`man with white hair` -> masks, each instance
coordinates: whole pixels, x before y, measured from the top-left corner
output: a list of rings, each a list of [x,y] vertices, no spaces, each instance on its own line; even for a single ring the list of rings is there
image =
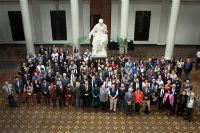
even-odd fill
[[[124,98],[126,102],[126,108],[127,114],[130,114],[132,110],[133,100],[133,91],[132,86],[129,86],[128,92],[126,92]]]
[[[107,31],[108,33],[107,26],[103,23],[103,19],[99,19],[99,23],[95,25],[93,29],[92,30],[89,35],[89,38],[90,40],[93,35],[93,39],[92,46],[93,44],[92,53],[92,57],[107,57],[106,47],[108,46],[106,46],[108,43],[108,38]]]
[[[187,114],[185,119],[188,119],[186,120],[191,121],[193,116],[193,110],[196,98],[195,100],[195,93],[193,92],[191,92],[191,94],[188,98],[186,108],[187,106]]]

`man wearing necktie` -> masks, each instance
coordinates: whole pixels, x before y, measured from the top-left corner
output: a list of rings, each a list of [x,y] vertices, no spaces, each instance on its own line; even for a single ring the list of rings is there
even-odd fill
[[[162,102],[163,100],[163,99],[165,92],[165,87],[166,86],[162,85],[159,91],[158,104],[159,109],[162,109],[163,111],[163,107],[164,107]]]
[[[6,81],[4,87],[3,85],[3,89],[5,93],[4,93],[8,100],[9,104],[11,108],[14,107],[20,107],[16,105],[16,102],[13,96],[12,84],[10,84],[8,83],[10,82]]]
[[[144,94],[144,107],[143,105],[145,113],[147,113],[147,115],[150,111],[150,102],[151,96],[149,87],[146,87]]]

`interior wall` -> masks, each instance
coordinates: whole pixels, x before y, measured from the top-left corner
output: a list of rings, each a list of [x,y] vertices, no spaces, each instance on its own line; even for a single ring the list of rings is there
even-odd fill
[[[182,5],[181,4],[178,18],[177,27],[176,36],[175,40],[175,44],[180,44],[195,45],[199,45],[200,31],[200,5]]]
[[[56,10],[56,6],[54,1],[48,0],[50,1],[39,1],[39,5],[34,7],[29,3],[31,21],[34,43],[39,43],[37,42],[55,44],[62,43],[64,44],[72,42],[72,31],[70,1],[61,1],[59,8],[61,10],[65,10],[66,12],[67,39],[62,41],[54,41],[52,38],[51,24],[50,17],[50,10]],[[182,2],[180,8],[177,26],[175,44],[200,45],[200,11],[199,4],[195,4],[195,1],[190,4]],[[135,11],[151,11],[151,19],[149,39],[148,41],[134,41],[134,43],[139,44],[158,44],[161,42],[165,42],[165,37],[161,36],[161,41],[159,35],[162,33],[158,31],[166,32],[162,29],[168,29],[163,27],[161,22],[163,18],[161,12],[162,2],[147,2],[149,3],[131,1],[130,3],[128,31],[128,40],[134,40],[135,16]],[[8,16],[8,11],[20,11],[20,6],[19,2],[0,2],[0,44],[18,44],[25,43],[25,41],[13,41],[12,36],[10,24]],[[118,36],[120,32],[120,14],[121,6],[119,0],[112,0],[111,7],[111,32],[110,39],[114,40],[116,41]],[[81,15],[83,16],[81,21],[82,23],[82,27],[80,23],[80,25],[82,30],[80,34],[87,37],[86,43],[89,43],[88,35],[90,32],[90,0],[83,0],[82,2],[83,4],[80,10]],[[165,12],[170,11],[166,9]],[[167,14],[166,12],[162,14]],[[34,11],[37,10],[37,12]],[[41,19],[41,21],[38,20]]]

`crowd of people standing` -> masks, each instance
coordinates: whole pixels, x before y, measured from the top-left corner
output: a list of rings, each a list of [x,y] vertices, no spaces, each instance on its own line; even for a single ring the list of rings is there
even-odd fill
[[[104,111],[121,111],[130,114],[133,112],[138,115],[143,110],[147,115],[151,110],[151,106],[155,107],[169,115],[185,116],[183,117],[189,120],[192,120],[193,109],[195,101],[195,94],[192,89],[192,85],[190,82],[190,73],[193,67],[191,60],[189,58],[185,63],[181,57],[177,62],[172,57],[171,61],[165,59],[163,55],[160,59],[153,57],[147,61],[139,60],[134,60],[127,55],[120,55],[116,57],[112,57],[103,59],[92,59],[89,49],[82,54],[76,51],[72,54],[67,50],[60,49],[55,46],[45,48],[41,45],[39,52],[36,56],[31,55],[27,58],[27,62],[23,62],[20,67],[18,72],[19,76],[17,76],[12,84],[6,81],[3,89],[11,107],[17,107],[27,103],[31,107],[33,104],[35,100],[37,104],[45,104],[60,108],[67,107],[69,112],[72,108],[81,108],[85,110],[92,107],[96,109],[100,108]],[[15,90],[17,94],[17,103],[13,95],[13,91]]]

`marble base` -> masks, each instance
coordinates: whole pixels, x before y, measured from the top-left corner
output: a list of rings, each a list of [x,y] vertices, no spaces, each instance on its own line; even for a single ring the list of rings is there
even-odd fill
[[[95,54],[92,53],[91,57],[94,58],[106,58],[107,56],[107,52],[105,51],[101,51],[103,52],[99,52]]]
[[[97,61],[99,60],[104,62],[105,63],[107,57],[92,57],[92,62],[95,63],[99,62]],[[98,64],[96,64],[96,65],[97,65]]]

